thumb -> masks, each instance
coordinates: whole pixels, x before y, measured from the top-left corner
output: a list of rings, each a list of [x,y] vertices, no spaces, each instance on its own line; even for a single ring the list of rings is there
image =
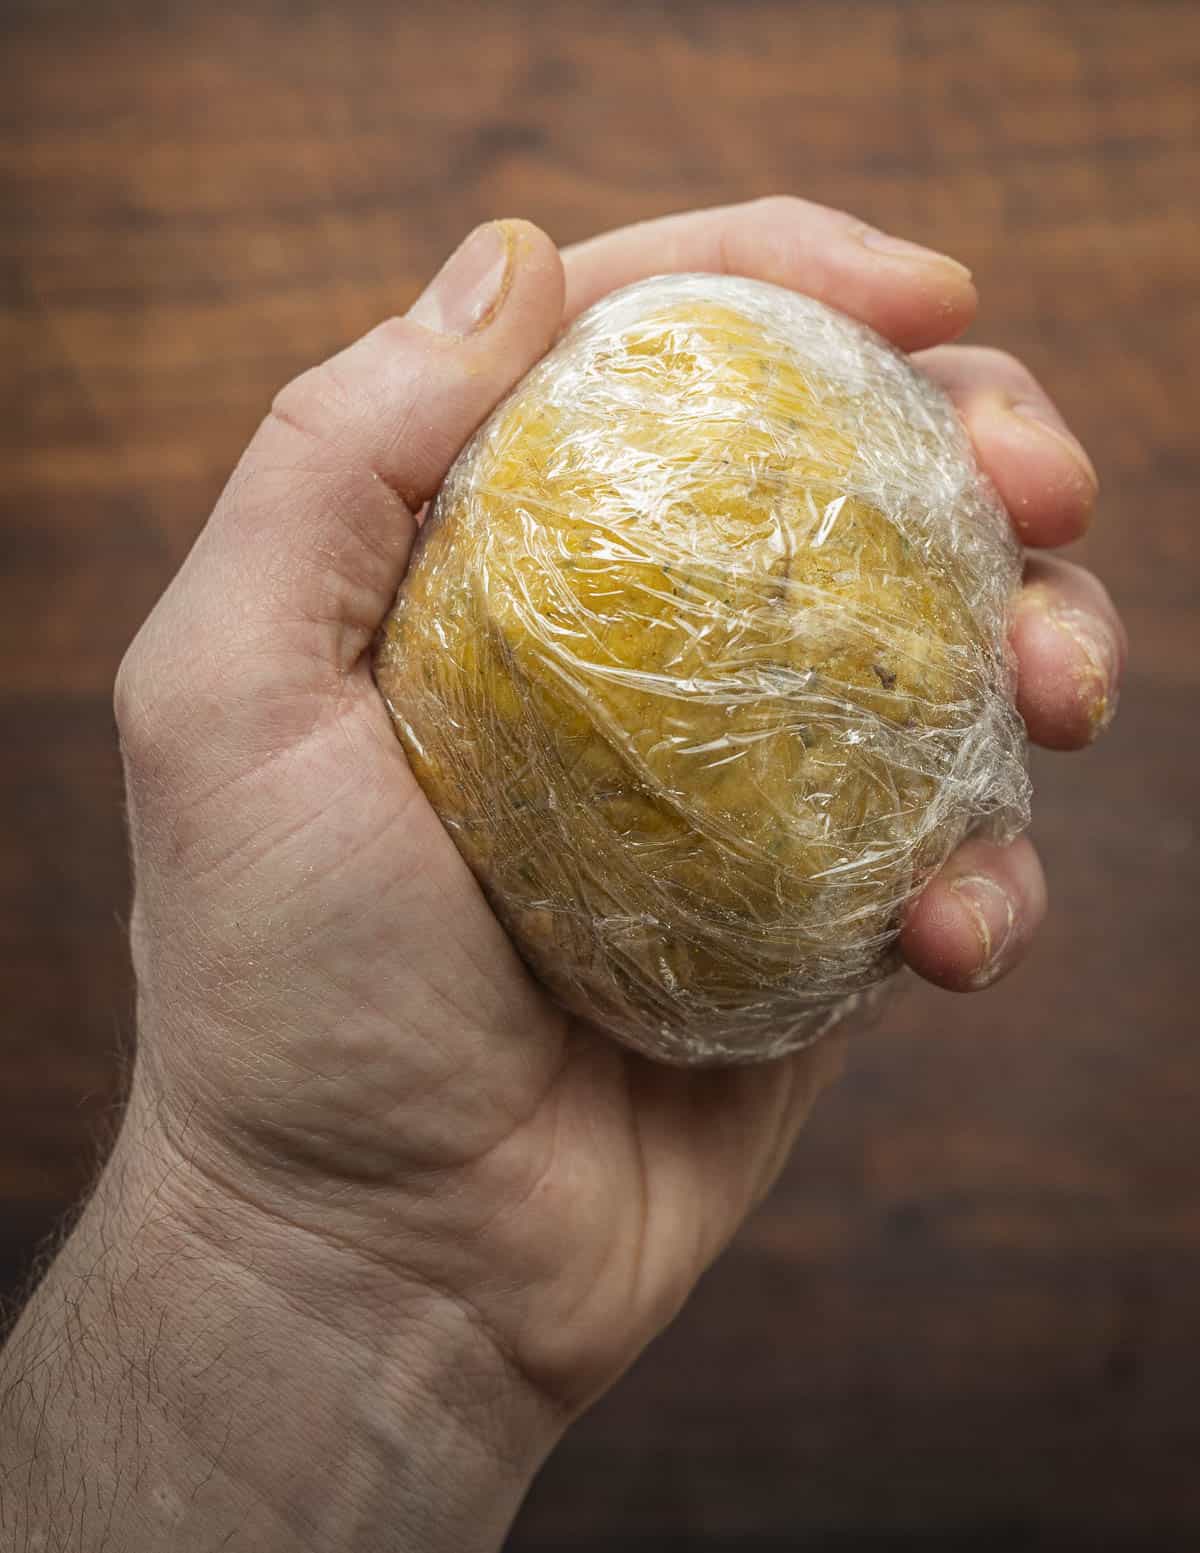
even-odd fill
[[[392,318],[282,390],[244,455],[187,560],[132,646],[118,676],[117,709],[124,737],[150,723],[185,722],[189,747],[239,744],[245,755],[264,754],[312,726],[362,658],[403,577],[417,525],[415,515],[436,490],[459,448],[504,394],[551,344],[562,318],[562,262],[548,236],[524,221],[497,221],[478,227],[453,254],[405,318]]]

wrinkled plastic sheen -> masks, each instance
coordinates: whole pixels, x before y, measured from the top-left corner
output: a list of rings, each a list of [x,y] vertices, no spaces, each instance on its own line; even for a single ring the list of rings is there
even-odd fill
[[[683,1064],[768,1058],[813,1041],[894,972],[902,907],[968,832],[1013,836],[1029,819],[1024,733],[1015,711],[1005,619],[1020,567],[1009,524],[946,397],[876,334],[812,299],[743,278],[694,275],[656,278],[615,293],[591,309],[498,408],[457,460],[425,524],[411,570],[379,638],[375,674],[416,777],[529,965],[562,1004],[653,1056]]]

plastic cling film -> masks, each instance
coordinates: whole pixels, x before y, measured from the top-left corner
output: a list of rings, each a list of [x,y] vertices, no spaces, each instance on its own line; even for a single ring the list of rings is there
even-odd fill
[[[902,907],[969,831],[1014,835],[1029,819],[1023,726],[1014,710],[1005,618],[1020,566],[1009,524],[945,396],[874,333],[811,299],[744,278],[693,275],[656,278],[613,294],[585,314],[500,406],[457,460],[426,522],[409,575],[379,638],[375,675],[416,776],[530,967],[562,1004],[650,1055],[686,1063],[765,1059],[810,1042],[893,973]]]

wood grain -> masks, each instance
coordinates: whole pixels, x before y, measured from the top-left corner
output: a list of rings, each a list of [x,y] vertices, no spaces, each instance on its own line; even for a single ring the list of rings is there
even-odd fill
[[[1196,963],[1200,709],[1197,226],[1200,10],[1185,0],[964,0],[558,4],[253,1],[238,6],[13,0],[0,12],[0,343],[4,365],[0,645],[0,977],[9,1014],[0,1064],[0,1279],[14,1289],[38,1240],[79,1193],[113,1113],[131,1021],[120,786],[107,698],[119,654],[192,540],[239,450],[280,382],[406,302],[470,223],[495,213],[529,215],[562,241],[672,208],[793,189],[958,254],[975,269],[985,304],[975,335],[1026,357],[1097,455],[1105,497],[1083,554],[1108,580],[1130,623],[1134,649],[1121,718],[1094,753],[1037,760],[1037,834],[1046,856],[1055,910],[1027,967],[996,992],[967,1002],[911,986],[814,1118],[786,1178],[671,1331],[567,1440],[537,1483],[511,1540],[514,1550],[927,1549],[1183,1550],[1200,1543],[1200,1175]]]

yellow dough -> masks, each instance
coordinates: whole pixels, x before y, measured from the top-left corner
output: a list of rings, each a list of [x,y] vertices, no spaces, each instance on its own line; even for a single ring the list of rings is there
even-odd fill
[[[1028,818],[1023,733],[1012,707],[1004,619],[1018,564],[1006,517],[976,469],[954,412],[939,392],[871,332],[809,299],[744,279],[684,275],[631,286],[592,309],[498,409],[451,470],[377,649],[376,676],[415,774],[529,965],[561,1002],[648,1053],[677,1062],[751,1060],[807,1043],[891,972],[902,905],[972,827],[1011,834]]]

